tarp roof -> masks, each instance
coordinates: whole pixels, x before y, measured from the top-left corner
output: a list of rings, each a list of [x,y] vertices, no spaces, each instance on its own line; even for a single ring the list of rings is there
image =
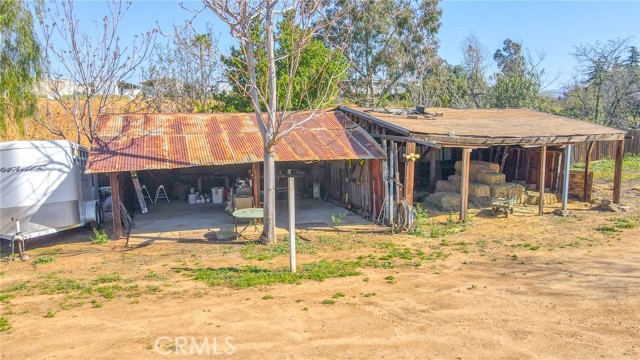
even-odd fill
[[[588,122],[526,109],[466,109],[432,108],[426,110],[431,113],[443,113],[430,120],[420,115],[395,115],[354,107],[338,107],[344,112],[386,128],[403,136],[413,137],[444,146],[533,145],[557,144],[590,141],[621,140],[625,137],[624,131],[595,124]]]
[[[263,145],[255,114],[148,114],[106,114],[99,117],[97,129],[92,145],[87,166],[87,173],[100,173],[162,169],[170,169],[203,166],[250,163],[263,161]],[[282,126],[281,131],[293,124],[301,124],[288,133],[275,145],[275,161],[307,161],[361,159],[379,159],[385,157],[384,152],[369,134],[339,111],[293,113]]]

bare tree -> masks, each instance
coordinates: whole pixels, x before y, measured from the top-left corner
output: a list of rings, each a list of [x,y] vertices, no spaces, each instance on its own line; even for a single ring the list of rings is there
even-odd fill
[[[476,34],[473,33],[464,38],[461,44],[461,50],[463,54],[463,66],[466,74],[467,80],[468,95],[475,108],[480,108],[485,106],[486,99],[489,89],[487,81],[487,71],[489,67],[488,58],[488,53],[487,49],[480,41]]]
[[[330,27],[340,16],[334,13],[332,18],[325,17],[327,2],[323,0],[203,0],[204,4],[218,17],[229,26],[231,36],[238,40],[242,56],[238,61],[245,61],[247,73],[243,76],[244,82],[238,85],[244,87],[250,99],[262,137],[264,154],[264,231],[262,235],[263,241],[268,244],[275,243],[275,145],[287,134],[319,115],[317,109],[304,112],[296,111],[283,111],[293,109],[293,94],[301,90],[295,81],[301,58],[302,52],[313,38],[321,36],[325,27]],[[288,52],[277,56],[275,35],[276,31],[276,18],[285,14],[290,18],[287,24],[295,29],[289,32],[291,44]],[[259,71],[256,48],[266,48],[266,72]],[[251,25],[256,21],[260,21],[264,29],[264,36],[257,36]],[[286,68],[284,79],[277,79],[277,64]],[[314,91],[316,97],[321,98],[331,96],[328,85],[326,91]],[[323,81],[330,84],[339,79],[342,75],[333,73],[333,78]],[[286,83],[278,89],[278,80]],[[259,74],[267,79],[258,79]],[[326,103],[324,101],[304,103]]]
[[[604,44],[597,42],[594,44],[580,45],[575,47],[575,52],[572,54],[578,62],[577,71],[581,74],[582,78],[574,85],[586,92],[593,92],[594,102],[583,102],[591,109],[586,109],[596,123],[603,123],[602,119],[602,113],[603,99],[605,95],[605,89],[611,86],[611,81],[621,63],[621,59],[625,52],[629,47],[629,38],[610,40]],[[614,119],[606,119],[604,123],[608,123]],[[582,94],[583,100],[586,94]]]
[[[113,104],[118,98],[118,84],[129,79],[148,54],[152,44],[155,31],[135,36],[133,43],[123,46],[119,32],[120,22],[125,15],[131,4],[116,0],[107,0],[108,12],[100,23],[95,24],[97,32],[83,32],[74,9],[74,0],[61,0],[45,4],[51,7],[41,12],[46,15],[40,22],[44,38],[45,68],[44,75],[48,93],[64,110],[67,116],[63,117],[74,130],[79,144],[83,137],[91,143],[96,130],[96,117]],[[53,117],[48,107],[35,120],[55,135],[66,137],[61,119]]]
[[[158,112],[209,112],[212,105],[212,96],[215,92],[216,85],[224,80],[219,52],[217,48],[218,41],[211,26],[207,26],[206,32],[198,33],[189,23],[180,28],[175,28],[173,33],[166,36],[171,40],[165,45],[156,44],[155,55],[151,61],[149,68],[144,72],[143,91],[144,101],[151,110]]]

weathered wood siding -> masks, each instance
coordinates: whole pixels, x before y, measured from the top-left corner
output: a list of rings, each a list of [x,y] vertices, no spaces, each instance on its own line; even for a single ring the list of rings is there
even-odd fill
[[[381,183],[381,179],[375,179],[372,175],[372,163],[380,160],[366,160],[362,166],[357,159],[352,161],[330,161],[328,178],[325,185],[329,189],[329,194],[330,198],[345,206],[351,205],[352,208],[359,210],[364,214],[368,216],[373,216],[373,184]],[[377,209],[381,208],[381,203],[382,199],[376,199]],[[373,167],[380,171],[379,165]]]
[[[592,161],[604,159],[606,158],[615,159],[616,153],[616,141],[603,141],[595,143],[592,153]],[[628,131],[625,140],[624,154],[640,154],[640,129],[637,129]],[[585,162],[588,143],[583,142],[581,143],[576,143],[573,148],[572,153],[572,163]]]

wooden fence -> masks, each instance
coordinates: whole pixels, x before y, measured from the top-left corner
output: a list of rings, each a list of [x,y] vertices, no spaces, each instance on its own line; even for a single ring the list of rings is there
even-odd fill
[[[604,141],[602,142],[598,142],[594,145],[591,156],[592,161],[608,158],[614,159],[616,151],[616,141]],[[640,129],[636,129],[628,131],[625,140],[625,145],[624,154],[640,154]],[[584,142],[575,144],[572,151],[572,163],[584,162],[586,158],[586,152],[589,144]]]

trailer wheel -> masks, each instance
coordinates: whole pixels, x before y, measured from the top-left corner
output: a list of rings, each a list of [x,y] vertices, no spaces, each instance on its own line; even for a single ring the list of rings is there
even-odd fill
[[[96,215],[95,228],[101,229],[104,224],[104,216],[102,207],[97,201],[96,204]]]
[[[96,220],[85,224],[85,227],[89,229],[101,229],[104,223],[104,216],[102,208],[98,202],[96,202],[95,207],[95,216]]]

